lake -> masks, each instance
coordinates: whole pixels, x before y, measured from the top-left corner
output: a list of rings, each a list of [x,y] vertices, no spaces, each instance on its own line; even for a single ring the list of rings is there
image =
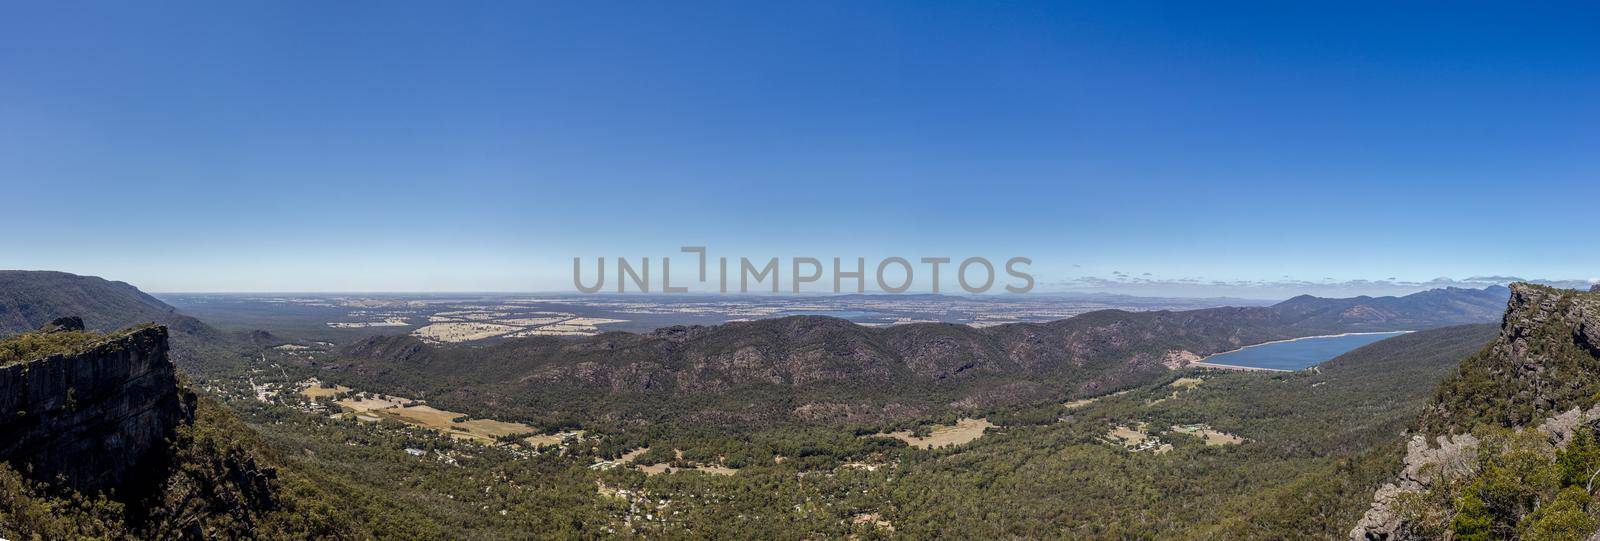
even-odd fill
[[[1405,333],[1400,332],[1369,333],[1311,337],[1287,341],[1266,343],[1215,355],[1205,359],[1206,363],[1284,370],[1298,370],[1310,367],[1362,346]]]

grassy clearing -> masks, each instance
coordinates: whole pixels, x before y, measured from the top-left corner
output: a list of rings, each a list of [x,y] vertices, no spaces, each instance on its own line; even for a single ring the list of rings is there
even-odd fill
[[[904,441],[914,448],[930,449],[948,446],[965,444],[982,436],[987,428],[996,426],[985,419],[962,418],[953,426],[935,428],[927,437],[915,437],[911,431],[898,431],[885,434],[879,433],[873,436],[886,436]]]
[[[462,342],[480,340],[499,336],[520,330],[516,327],[491,323],[467,322],[457,323],[436,323],[425,326],[412,332],[413,335],[428,341],[446,343]]]
[[[360,394],[334,403],[345,410],[356,414],[356,418],[367,421],[377,421],[385,418],[438,431],[454,438],[493,443],[502,437],[531,433],[536,429],[526,424],[486,419],[468,419],[466,414],[439,409],[405,398],[382,395]],[[352,390],[341,386],[331,389],[322,389],[314,385],[301,393],[336,394]],[[551,443],[561,443],[558,438]]]
[[[1116,443],[1136,452],[1147,451],[1157,454],[1165,454],[1173,449],[1172,445],[1164,442],[1148,433],[1148,427],[1146,423],[1140,422],[1131,427],[1120,425],[1115,426],[1106,434],[1106,440],[1111,443]]]
[[[570,438],[581,439],[586,436],[586,432],[582,430],[577,430],[573,431],[554,434],[533,435],[523,438],[524,442],[533,447],[552,446],[561,444],[565,442]]]
[[[1070,401],[1063,404],[1066,409],[1079,409],[1095,403],[1103,399],[1117,397],[1131,392],[1131,390],[1126,390],[1113,393],[1089,398]]]
[[[356,412],[365,412],[402,407],[411,402],[409,399],[379,395],[360,395],[335,402],[339,407]]]
[[[1176,425],[1172,426],[1172,431],[1193,435],[1202,438],[1206,445],[1211,446],[1233,445],[1242,443],[1244,441],[1241,437],[1228,433],[1215,430],[1204,424],[1198,425]]]
[[[371,411],[406,423],[432,429],[456,438],[476,440],[488,443],[496,441],[500,437],[532,432],[534,428],[524,424],[482,419],[459,421],[465,414],[443,410],[424,405],[410,405]]]
[[[1195,377],[1183,377],[1172,381],[1169,385],[1172,387],[1179,389],[1192,389],[1197,387],[1204,383],[1203,379]]]
[[[332,398],[338,395],[354,391],[351,388],[340,385],[336,385],[332,387],[323,387],[319,381],[312,379],[308,383],[300,392],[300,394],[310,400],[315,401],[321,398]]]
[[[1146,402],[1147,406],[1155,405],[1160,403],[1179,398],[1183,393],[1197,388],[1203,384],[1205,380],[1197,377],[1182,377],[1171,382],[1166,386],[1174,390],[1168,396]]]
[[[697,464],[681,467],[672,465],[668,461],[654,464],[648,465],[638,465],[634,468],[648,475],[686,471],[697,471],[717,475],[732,475],[739,470],[720,465],[711,465]],[[643,454],[648,448],[623,456],[624,460],[629,460]],[[683,450],[674,449],[676,460],[682,461],[684,457]]]

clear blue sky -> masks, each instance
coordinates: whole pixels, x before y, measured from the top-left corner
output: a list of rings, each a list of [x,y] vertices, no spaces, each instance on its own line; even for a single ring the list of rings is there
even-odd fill
[[[681,244],[707,244],[716,256],[1029,256],[1043,289],[1143,280],[1254,281],[1424,280],[1499,275],[1582,280],[1600,271],[1600,3],[1335,2],[833,3],[273,2],[12,2],[0,7],[0,179],[5,206],[0,268],[57,269],[124,280],[154,291],[571,290],[571,257],[672,255]]]

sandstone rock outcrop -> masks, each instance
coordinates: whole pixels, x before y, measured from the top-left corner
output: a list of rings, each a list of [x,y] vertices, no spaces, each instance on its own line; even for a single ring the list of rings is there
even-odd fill
[[[1600,373],[1600,297],[1590,293],[1526,284],[1513,284],[1498,338],[1478,354],[1463,361],[1459,372],[1441,386],[1440,398],[1425,411],[1421,420],[1421,432],[1411,437],[1402,469],[1393,481],[1375,491],[1373,504],[1348,535],[1352,541],[1390,541],[1416,538],[1399,503],[1403,494],[1424,492],[1442,479],[1462,479],[1473,475],[1480,442],[1467,432],[1476,425],[1487,424],[1514,428],[1535,427],[1555,449],[1566,446],[1580,426],[1595,426],[1600,419],[1600,405],[1593,405],[1596,375]],[[1429,446],[1427,434],[1435,437],[1438,447]]]
[[[1469,434],[1440,436],[1436,439],[1437,447],[1430,446],[1422,435],[1416,434],[1408,443],[1403,469],[1395,480],[1375,491],[1373,504],[1350,534],[1350,539],[1357,541],[1390,541],[1415,538],[1408,531],[1403,514],[1396,508],[1401,494],[1425,492],[1437,481],[1463,478],[1473,474],[1478,462],[1479,439]],[[1570,442],[1579,427],[1600,422],[1600,405],[1586,410],[1575,408],[1548,419],[1535,428],[1557,448],[1562,448]]]
[[[1402,512],[1398,507],[1402,495],[1409,493],[1420,493],[1426,490],[1437,480],[1461,477],[1470,473],[1477,460],[1478,439],[1468,434],[1457,436],[1441,436],[1436,441],[1439,447],[1431,447],[1423,435],[1414,435],[1408,443],[1402,471],[1395,480],[1381,487],[1376,491],[1372,505],[1348,536],[1356,541],[1388,541],[1414,538],[1410,534]]]
[[[116,488],[133,477],[141,465],[157,459],[167,437],[192,416],[194,396],[179,390],[175,368],[168,356],[168,332],[164,326],[145,326],[113,335],[77,353],[50,356],[0,367],[0,458],[33,479],[62,482],[80,491],[93,492]]]
[[[1483,353],[1463,361],[1461,372],[1454,380],[1445,382],[1445,395],[1459,395],[1463,400],[1438,401],[1424,413],[1421,424],[1424,430],[1431,433],[1464,432],[1474,422],[1490,422],[1506,426],[1530,426],[1577,405],[1600,388],[1594,384],[1600,372],[1600,296],[1585,292],[1527,284],[1514,284],[1498,337]]]

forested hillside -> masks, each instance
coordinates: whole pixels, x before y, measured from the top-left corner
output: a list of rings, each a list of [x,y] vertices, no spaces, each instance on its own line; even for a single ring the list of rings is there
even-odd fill
[[[351,537],[360,533],[334,511],[333,496],[305,483],[304,477],[274,468],[273,454],[229,411],[209,399],[199,399],[179,382],[168,354],[168,332],[163,326],[145,326],[109,334],[84,332],[74,318],[40,332],[0,338],[0,350],[8,354],[0,373],[0,431],[6,438],[0,445],[0,536],[20,536],[24,539],[163,538],[206,539],[252,535],[270,538]]]
[[[52,271],[0,271],[0,336],[35,330],[58,317],[80,317],[88,330],[105,332],[151,322],[166,326],[171,332],[174,361],[186,372],[197,375],[231,376],[241,373],[252,350],[239,337],[222,332],[181,312],[127,283]]]
[[[669,327],[643,334],[615,332],[578,340],[547,337],[516,339],[481,347],[436,346],[410,336],[373,337],[345,348],[343,358],[317,365],[332,377],[361,386],[503,416],[561,425],[599,417],[672,418],[694,422],[756,424],[795,419],[840,422],[869,422],[936,414],[951,409],[1017,405],[1046,399],[1084,397],[1153,382],[1171,370],[1208,355],[1266,341],[1328,333],[1424,329],[1462,322],[1489,322],[1504,308],[1505,288],[1436,290],[1403,297],[1328,299],[1301,297],[1270,307],[1137,312],[1102,310],[1044,324],[1020,323],[981,328],[931,322],[872,328],[825,316],[798,316],[710,326]]]

